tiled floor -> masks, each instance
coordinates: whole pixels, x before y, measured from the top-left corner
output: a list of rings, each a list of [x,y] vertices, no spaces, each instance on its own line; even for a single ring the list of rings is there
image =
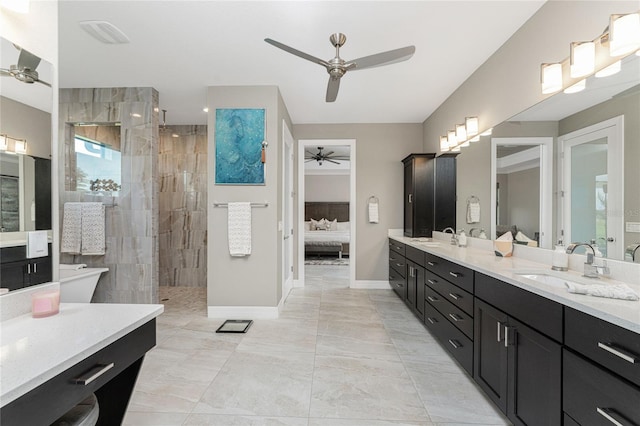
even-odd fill
[[[214,334],[222,320],[206,319],[205,290],[189,288],[162,288],[160,294],[165,300],[165,313],[158,318],[158,345],[147,355],[125,419],[125,425],[278,425],[303,426],[463,425],[506,425],[510,424],[485,397],[391,290],[352,290],[348,288],[348,267],[314,266],[306,266],[306,288],[293,289],[278,320],[257,320],[246,334]]]

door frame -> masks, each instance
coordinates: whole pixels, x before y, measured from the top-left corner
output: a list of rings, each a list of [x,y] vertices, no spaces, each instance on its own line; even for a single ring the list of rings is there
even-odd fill
[[[305,189],[305,182],[304,155],[306,147],[329,146],[349,146],[350,150],[349,191],[349,210],[350,232],[349,255],[349,287],[355,283],[356,261],[357,254],[356,243],[356,139],[299,139],[297,146],[297,162],[298,170],[297,189],[298,204],[297,227],[296,225],[298,248],[297,252],[298,258],[298,286],[304,287],[305,283],[304,227]]]
[[[283,122],[283,138],[282,161],[283,166],[282,185],[282,215],[281,219],[282,241],[282,291],[281,300],[285,300],[293,286],[294,276],[293,268],[294,264],[294,248],[293,244],[294,226],[294,165],[294,140],[290,130],[284,119]],[[286,198],[291,199],[287,209]],[[291,270],[287,271],[287,264],[291,265]]]
[[[624,260],[624,168],[624,115],[615,117],[577,130],[558,137],[558,181],[559,192],[557,226],[558,238],[569,244],[571,220],[567,213],[571,207],[571,191],[567,184],[570,180],[571,166],[564,163],[568,160],[565,154],[567,147],[572,147],[580,144],[571,144],[571,140],[584,137],[594,133],[599,133],[601,137],[607,137],[607,173],[608,187],[619,189],[617,193],[609,193],[607,207],[607,223],[608,237],[614,236],[616,243],[611,251],[607,246],[607,259]],[[610,206],[614,207],[612,212]]]

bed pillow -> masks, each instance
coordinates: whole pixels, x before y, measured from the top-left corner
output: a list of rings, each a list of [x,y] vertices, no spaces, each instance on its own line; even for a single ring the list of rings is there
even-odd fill
[[[310,217],[311,226],[311,230],[326,230],[326,224],[325,226],[326,221],[323,217],[321,220],[316,221],[315,219],[311,218]]]
[[[337,222],[336,225],[336,230],[339,231],[349,231],[350,229],[350,222],[348,221],[344,222]]]
[[[330,221],[326,219],[325,220],[325,225],[327,230],[332,231],[336,231],[338,230],[337,225],[337,219]]]

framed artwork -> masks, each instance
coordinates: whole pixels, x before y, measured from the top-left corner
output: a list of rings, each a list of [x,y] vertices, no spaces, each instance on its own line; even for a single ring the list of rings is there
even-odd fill
[[[215,184],[242,185],[265,185],[265,172],[262,160],[262,150],[265,137],[265,109],[216,109],[215,138]]]

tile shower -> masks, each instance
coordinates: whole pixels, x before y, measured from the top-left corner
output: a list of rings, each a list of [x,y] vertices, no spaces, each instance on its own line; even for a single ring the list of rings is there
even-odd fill
[[[159,286],[181,286],[206,288],[207,282],[207,125],[180,125],[161,128],[159,135],[159,179],[160,183],[159,196]]]

